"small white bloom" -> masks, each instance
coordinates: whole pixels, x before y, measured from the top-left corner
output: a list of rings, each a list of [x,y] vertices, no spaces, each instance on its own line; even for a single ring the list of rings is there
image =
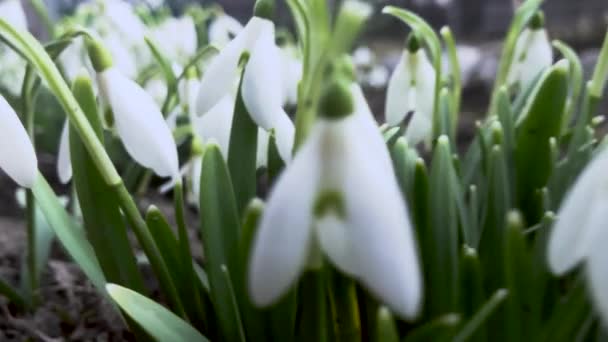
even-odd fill
[[[18,30],[22,30],[24,31],[28,29],[26,15],[21,4],[20,0],[5,0],[0,3],[0,18],[8,22],[12,26]]]
[[[399,316],[411,318],[419,312],[422,292],[422,281],[413,234],[406,206],[398,186],[386,147],[358,87],[354,86],[355,113],[345,118],[335,120],[319,119],[308,139],[272,189],[255,238],[250,261],[249,276],[249,289],[255,304],[263,306],[273,303],[295,283],[305,267],[309,258],[319,252],[314,249],[319,248],[338,269],[357,279]],[[318,210],[319,199],[328,194],[337,198],[325,210]]]
[[[208,36],[210,44],[221,47],[225,46],[227,44],[243,30],[243,27],[237,19],[225,14],[223,14],[218,16],[213,20],[209,26],[208,32]]]
[[[22,187],[31,188],[35,181],[38,172],[37,165],[37,159],[34,148],[25,129],[15,112],[5,99],[0,94],[0,135],[3,141],[0,144],[0,168]]]
[[[166,83],[162,80],[158,78],[152,78],[146,82],[144,88],[149,95],[153,98],[158,105],[162,105],[165,99],[167,92],[167,87]]]
[[[151,169],[158,175],[162,177],[178,177],[178,160],[175,142],[171,132],[160,111],[151,96],[137,84],[123,75],[113,67],[96,74],[101,94],[113,110],[115,124],[119,135],[127,151],[135,161],[146,167]]]
[[[196,28],[193,19],[189,16],[184,16],[179,18],[170,18],[166,20],[159,26],[153,29],[151,34],[156,43],[160,46],[169,59],[174,60],[189,58],[196,53],[197,45],[197,37]]]
[[[61,134],[58,152],[57,167],[57,172],[59,180],[63,184],[67,184],[71,180],[73,172],[72,167],[70,150],[69,135],[69,129],[70,125],[68,119],[66,119]]]
[[[104,0],[104,12],[105,16],[111,24],[114,29],[131,44],[138,44],[143,43],[145,28],[144,24],[134,11],[132,6],[127,1],[119,0]]]
[[[352,58],[354,65],[359,68],[363,67],[367,67],[371,66],[374,62],[375,58],[374,54],[370,48],[366,46],[361,46],[356,49],[353,53]]]
[[[293,106],[297,104],[298,96],[298,89],[299,83],[302,78],[303,68],[303,64],[300,58],[298,58],[292,48],[288,47],[284,47],[281,49],[281,53],[283,64],[284,95],[285,97],[282,103]]]
[[[580,175],[562,204],[558,212],[557,221],[552,230],[548,245],[548,263],[553,274],[562,275],[569,271],[582,262],[586,262],[586,271],[594,304],[601,315],[604,323],[608,324],[608,266],[608,250],[605,245],[608,238],[608,230],[605,225],[608,220],[608,182],[604,174],[608,168],[608,150],[604,150],[593,160]]]
[[[284,82],[281,73],[282,58],[280,50],[275,44],[275,28],[273,22],[259,17],[253,17],[239,34],[228,44],[221,51],[213,60],[203,76],[197,101],[197,111],[198,115],[204,115],[228,93],[232,90],[235,83],[239,76],[239,63],[241,56],[244,52],[249,52],[249,59],[244,72],[242,84],[242,96],[249,113],[257,125],[268,131],[276,127],[282,117],[285,113],[282,107],[284,98]]]
[[[507,81],[508,85],[513,85],[519,83],[521,89],[525,89],[543,70],[551,66],[553,62],[553,54],[551,45],[546,30],[543,28],[534,29],[530,28],[526,28],[518,38],[515,49],[513,62],[509,70]]]
[[[412,145],[428,140],[432,133],[432,127],[435,97],[436,77],[436,71],[422,48],[413,53],[406,49],[403,53],[400,61],[392,75],[388,84],[385,113],[387,123],[392,126],[400,124],[409,112],[414,113],[405,133],[406,140]]]
[[[388,82],[389,78],[389,73],[386,67],[379,65],[374,65],[371,69],[367,74],[365,78],[366,83],[371,87],[380,89],[386,86]]]
[[[121,73],[130,78],[136,77],[137,73],[137,67],[134,56],[127,46],[124,43],[117,35],[111,34],[113,35],[107,35],[102,39],[105,45],[109,51],[117,68]]]

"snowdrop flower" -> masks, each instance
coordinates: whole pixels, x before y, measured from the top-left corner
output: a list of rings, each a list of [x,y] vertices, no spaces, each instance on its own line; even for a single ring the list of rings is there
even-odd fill
[[[130,78],[136,77],[137,73],[137,67],[136,62],[134,56],[126,45],[120,40],[118,36],[113,34],[107,36],[103,38],[103,42],[110,52],[111,55],[117,68],[121,73]]]
[[[204,115],[224,98],[232,89],[239,77],[239,63],[244,52],[250,55],[244,71],[242,85],[242,96],[248,111],[256,124],[266,130],[276,129],[281,122],[285,122],[287,115],[282,107],[284,98],[283,76],[281,75],[282,63],[281,53],[275,42],[275,27],[273,22],[267,19],[269,9],[258,1],[256,5],[256,14],[236,37],[221,50],[211,63],[202,78],[197,103],[197,114]],[[291,149],[283,149],[279,151],[283,159],[287,161],[291,158]],[[277,133],[286,134],[293,131],[281,132],[277,129]],[[293,140],[293,136],[287,138]]]
[[[513,62],[510,68],[507,78],[507,82],[509,86],[519,84],[520,89],[524,89],[546,68],[552,65],[553,61],[553,54],[551,44],[544,26],[544,18],[541,12],[537,12],[526,29],[521,33],[516,43]]]
[[[282,64],[283,70],[283,81],[284,97],[283,104],[294,106],[297,104],[299,83],[302,78],[303,68],[302,60],[296,56],[296,52],[294,48],[288,46],[281,49]]]
[[[112,63],[112,59],[108,51],[97,41],[89,41],[88,45],[90,58],[97,73],[97,81],[102,98],[109,104],[113,111],[115,125],[119,136],[130,156],[140,164],[153,170],[159,177],[179,177],[177,150],[172,134],[157,105],[152,97],[136,83],[120,72]]]
[[[158,45],[163,47],[163,52],[165,52],[170,60],[175,60],[187,58],[195,54],[198,46],[196,28],[193,19],[189,16],[184,16],[180,18],[168,18],[159,26],[153,29],[151,35],[154,40]]]
[[[385,114],[387,123],[392,126],[399,125],[410,111],[414,113],[405,132],[405,136],[410,145],[415,145],[422,141],[428,142],[432,133],[432,128],[435,98],[436,78],[436,71],[424,51],[415,35],[411,34],[408,40],[408,45],[389,81],[387,90]]]
[[[59,147],[58,152],[57,167],[57,171],[58,177],[61,183],[66,184],[71,180],[73,171],[72,168],[70,151],[69,138],[69,129],[70,125],[68,119],[66,119],[61,133]]]
[[[167,92],[167,87],[166,83],[162,80],[158,78],[149,79],[145,84],[144,88],[149,95],[153,98],[158,105],[162,105],[165,99]]]
[[[137,44],[142,43],[144,39],[145,27],[142,21],[137,15],[130,4],[126,1],[122,0],[106,0],[102,2],[105,16],[115,30],[131,44]]]
[[[10,24],[10,25],[19,30],[27,30],[27,22],[26,15],[21,4],[20,0],[5,0],[0,3],[0,18],[4,20]]]
[[[580,175],[563,202],[558,212],[557,219],[550,236],[548,247],[548,263],[553,274],[562,275],[569,271],[582,262],[586,262],[586,273],[593,298],[593,302],[601,314],[606,324],[608,324],[608,275],[606,271],[608,264],[608,250],[605,245],[608,240],[608,230],[605,224],[608,219],[608,182],[605,175],[608,165],[608,150],[602,150]]]
[[[221,14],[214,19],[209,26],[208,32],[208,36],[210,44],[221,47],[225,46],[227,44],[243,30],[243,27],[239,21],[234,18],[230,16],[225,14]]]
[[[13,109],[4,98],[0,94],[0,135],[4,141],[0,145],[0,168],[5,172],[17,183],[21,186],[27,188],[31,188],[34,184],[38,172],[37,165],[37,159],[34,148],[24,127]]]
[[[386,147],[359,88],[338,82],[325,93],[321,111],[324,115],[313,128],[309,137],[293,160],[280,177],[271,192],[253,245],[249,270],[249,291],[254,302],[260,306],[270,305],[293,286],[307,265],[314,265],[313,256],[325,255],[338,269],[356,279],[401,317],[412,318],[418,313],[421,302],[422,283],[414,238],[406,206],[399,189]]]

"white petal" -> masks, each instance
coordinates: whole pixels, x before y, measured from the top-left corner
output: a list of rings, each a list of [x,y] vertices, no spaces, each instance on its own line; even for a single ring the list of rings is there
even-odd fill
[[[266,167],[268,158],[269,136],[268,132],[258,127],[257,146],[256,163],[256,167],[259,168]]]
[[[220,102],[215,105],[209,112],[200,117],[193,117],[193,124],[195,131],[204,143],[208,142],[210,138],[213,139],[217,142],[224,157],[227,158],[231,131],[234,112],[235,98],[233,94],[229,93],[222,98]]]
[[[419,312],[422,296],[422,278],[417,253],[416,245],[405,202],[401,194],[394,172],[383,166],[385,161],[380,151],[373,151],[370,145],[361,136],[380,135],[379,131],[374,127],[360,125],[356,119],[349,118],[344,128],[345,149],[341,157],[342,187],[346,210],[346,224],[349,228],[353,249],[357,251],[355,261],[358,268],[357,276],[366,287],[398,315],[404,318],[412,318]]]
[[[430,118],[423,113],[416,111],[413,115],[408,125],[405,133],[405,137],[407,141],[410,145],[414,146],[420,142],[428,140],[432,133],[432,118]]]
[[[115,123],[118,133],[127,151],[135,161],[146,167],[151,169],[158,175],[162,177],[175,177],[178,173],[178,160],[175,142],[171,132],[164,119],[162,114],[152,98],[138,85],[118,72],[113,67],[103,72],[98,74],[98,81],[102,95],[110,105],[113,111]]]
[[[0,3],[0,18],[8,22],[10,25],[19,30],[27,30],[27,21],[26,16],[20,1],[18,0],[6,0],[1,2]]]
[[[358,267],[355,254],[357,252],[353,247],[351,239],[350,229],[342,219],[331,213],[317,219],[315,224],[316,232],[321,249],[333,264],[342,272],[355,278]]]
[[[58,152],[57,169],[59,181],[63,184],[67,184],[71,180],[72,176],[72,168],[70,151],[69,140],[69,120],[66,119],[61,134],[59,148]]]
[[[228,15],[223,14],[218,16],[215,20],[213,20],[209,26],[209,41],[212,45],[219,46],[224,46],[229,42],[243,30],[243,26],[234,18]]]
[[[17,115],[4,98],[0,95],[0,135],[4,141],[0,145],[0,168],[5,172],[16,182],[23,187],[29,188],[33,186],[38,172],[37,165],[37,158],[34,149],[27,133]]]
[[[432,125],[435,102],[436,73],[433,66],[422,49],[417,52],[416,77],[415,92],[416,98],[414,110],[415,112],[406,132],[406,138],[410,144],[414,145],[423,140],[430,140],[432,132]]]
[[[246,51],[258,35],[260,31],[265,25],[263,19],[254,18],[249,21],[247,25],[240,34],[223,48],[220,52],[211,62],[209,66],[205,71],[202,78],[198,97],[196,111],[198,115],[202,115],[207,112],[220,101],[225,94],[232,90],[235,82],[238,78],[238,66],[242,53]]]
[[[271,192],[255,238],[250,260],[249,275],[249,289],[253,302],[260,306],[265,306],[274,302],[293,285],[304,268],[309,255],[312,237],[313,205],[317,191],[319,176],[319,132],[314,130],[307,142],[303,145],[293,162],[281,175]]]
[[[253,120],[264,129],[269,130],[274,127],[283,101],[283,82],[281,72],[281,68],[282,62],[279,48],[275,45],[274,36],[274,25],[268,20],[267,25],[261,30],[257,40],[251,52],[250,58],[246,66],[243,78],[242,91],[243,100]]]
[[[607,219],[608,207],[608,196],[606,189],[605,171],[608,167],[608,153],[604,152],[594,159],[590,164],[581,174],[564,200],[558,212],[557,221],[552,230],[548,245],[548,263],[553,273],[560,275],[565,273],[581,262],[588,253],[589,245],[595,238],[598,230],[605,228],[603,223]]]
[[[139,43],[143,41],[144,35],[144,26],[142,22],[135,13],[132,6],[128,2],[117,0],[105,1],[105,14],[107,18],[118,32],[123,36],[128,39],[130,43]]]
[[[167,92],[167,85],[162,79],[155,78],[148,81],[145,85],[145,89],[159,106],[164,102]]]
[[[553,62],[553,58],[552,47],[545,29],[541,29],[539,30],[532,30],[530,37],[530,41],[526,51],[526,57],[521,66],[520,80],[524,89],[545,69],[549,67]]]
[[[280,107],[280,112],[277,116],[276,122],[276,126],[274,127],[277,147],[279,154],[282,159],[286,164],[290,162],[292,154],[294,141],[295,137],[295,128],[291,120],[287,114]]]
[[[608,239],[608,231],[604,225],[606,221],[604,220],[601,234],[595,242],[588,260],[586,272],[587,273],[588,283],[594,307],[598,312],[604,326],[608,326],[608,250],[605,245],[605,244]]]
[[[410,61],[410,55],[406,50],[402,56],[391,77],[388,84],[386,100],[385,117],[387,123],[392,126],[397,125],[403,120],[408,112],[412,109],[410,105],[408,95],[411,89],[412,75],[409,69]]]
[[[286,48],[284,48],[280,50],[281,52],[282,66],[284,95],[283,104],[293,105],[297,104],[299,82],[302,78],[303,66],[301,60],[294,56],[294,53]]]
[[[507,76],[507,84],[512,85],[519,81],[521,77],[521,65],[524,60],[527,53],[527,47],[530,41],[531,31],[529,28],[525,28],[520,34],[517,40],[514,51],[513,57],[513,61],[510,67],[509,72]]]
[[[116,35],[110,35],[104,38],[104,42],[110,53],[112,55],[113,61],[117,69],[119,70],[125,75],[130,78],[134,78],[137,73],[137,67],[135,62],[134,57],[129,50],[125,45]]]
[[[155,41],[158,45],[163,47],[163,51],[166,53],[168,58],[173,60],[181,58],[186,58],[195,54],[197,47],[197,37],[195,24],[190,16],[184,16],[180,18],[168,18],[159,26],[153,29],[152,34]]]
[[[200,196],[199,197],[200,191],[200,184],[202,168],[202,164],[203,158],[200,156],[196,156],[191,162],[190,174],[191,190],[194,203],[198,204]]]

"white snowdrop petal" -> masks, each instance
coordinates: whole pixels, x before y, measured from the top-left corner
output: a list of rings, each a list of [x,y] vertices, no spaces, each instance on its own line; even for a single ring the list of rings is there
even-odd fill
[[[113,61],[117,69],[121,71],[124,75],[130,78],[134,78],[137,73],[137,68],[134,57],[125,44],[116,35],[110,35],[103,38],[103,40],[111,55],[112,55]]]
[[[552,272],[559,275],[564,274],[582,261],[587,252],[586,247],[594,234],[594,225],[598,225],[597,221],[602,218],[593,218],[594,212],[602,216],[605,212],[607,204],[603,199],[606,195],[600,195],[600,191],[605,191],[605,171],[608,167],[608,153],[604,152],[594,159],[580,175],[563,202],[558,212],[557,221],[552,230],[548,245],[548,262]]]
[[[603,225],[601,234],[595,242],[588,259],[586,273],[591,296],[594,307],[598,313],[604,326],[608,326],[608,250],[605,246],[605,243],[608,239],[608,229]]]
[[[27,30],[27,22],[26,15],[20,1],[18,0],[6,0],[1,2],[0,3],[0,18],[8,22],[10,25],[19,30]]]
[[[507,75],[507,84],[512,85],[519,81],[521,77],[521,65],[527,53],[527,48],[529,44],[530,40],[531,31],[528,27],[522,31],[517,40],[514,51],[512,64],[509,69],[509,73]]]
[[[14,110],[10,106],[4,97],[0,96],[0,135],[4,141],[0,145],[0,168],[22,187],[31,188],[35,181],[38,172],[37,165],[37,158],[32,144],[26,131]]]
[[[545,69],[551,66],[553,62],[553,56],[552,47],[545,29],[531,31],[529,45],[526,51],[526,57],[520,66],[520,78],[522,89],[524,89]]]
[[[105,2],[105,14],[107,18],[118,32],[132,43],[139,43],[143,41],[145,29],[143,23],[135,13],[132,6],[127,2],[119,0],[111,0]]]
[[[66,119],[61,134],[58,152],[57,167],[58,178],[62,184],[67,184],[71,180],[72,176],[72,168],[70,151],[69,140],[69,120]]]
[[[284,94],[283,104],[296,105],[298,96],[298,89],[299,83],[302,77],[303,67],[301,60],[293,56],[293,52],[289,51],[286,47],[281,50],[283,81],[283,96]]]
[[[277,147],[279,154],[281,158],[287,165],[291,160],[292,153],[295,136],[295,128],[293,123],[289,117],[286,112],[279,108],[280,112],[276,116],[276,126],[274,127]]]
[[[256,168],[261,168],[267,166],[268,157],[269,139],[270,135],[264,130],[258,127],[257,143],[256,164]]]
[[[350,127],[345,128],[348,146],[343,157],[343,185],[341,189],[345,200],[347,225],[349,229],[358,267],[357,276],[366,287],[399,316],[405,318],[413,318],[419,312],[422,295],[422,278],[417,253],[416,245],[406,206],[393,171],[382,167],[383,161],[360,137],[379,133],[376,128],[361,126],[354,121]]]
[[[208,35],[210,43],[217,46],[223,46],[230,42],[232,38],[238,35],[243,29],[243,27],[238,20],[228,15],[223,14],[217,17],[213,20],[209,26],[209,30]]]
[[[207,142],[211,139],[215,140],[219,146],[224,158],[227,158],[232,124],[234,114],[235,98],[233,94],[229,93],[222,98],[211,110],[201,117],[193,116],[193,124],[195,131],[199,136],[203,142]]]
[[[416,111],[423,116],[426,120],[428,127],[425,133],[425,138],[430,138],[435,104],[436,78],[436,72],[433,66],[423,50],[419,50],[418,52],[416,76],[416,93],[417,97],[416,107]],[[423,125],[422,120],[420,117],[418,124]],[[423,131],[424,126],[420,126],[419,131]]]
[[[253,302],[259,306],[265,306],[273,303],[293,285],[304,268],[309,255],[312,237],[313,209],[320,174],[319,155],[319,132],[313,132],[307,141],[302,147],[292,163],[280,176],[270,195],[255,238],[250,259],[249,275],[249,289]]]
[[[274,36],[274,25],[268,20],[268,24],[261,30],[257,40],[251,52],[250,58],[245,68],[242,85],[242,92],[243,100],[253,120],[262,128],[269,130],[274,126],[283,103],[283,81],[281,73],[281,68],[282,62],[279,48],[275,45]]]
[[[408,125],[405,133],[405,137],[408,143],[414,146],[422,141],[425,141],[429,139],[432,133],[432,119],[426,116],[424,113],[416,111],[413,115]]]
[[[412,76],[408,70],[409,66],[409,53],[405,50],[399,62],[390,78],[387,89],[385,115],[386,122],[392,126],[397,125],[404,119],[406,115],[411,109],[408,93],[410,92],[411,86]]]
[[[316,232],[320,246],[322,250],[336,268],[342,272],[354,277],[356,276],[357,271],[356,256],[354,255],[357,251],[353,247],[351,239],[350,229],[343,220],[332,213],[316,219],[315,226]]]
[[[158,175],[162,177],[176,176],[178,172],[178,160],[176,146],[171,132],[165,121],[161,112],[150,95],[134,82],[118,72],[113,67],[103,72],[98,74],[98,81],[102,95],[110,105],[113,111],[116,128],[121,139],[127,151],[133,159],[142,165],[151,169]]]

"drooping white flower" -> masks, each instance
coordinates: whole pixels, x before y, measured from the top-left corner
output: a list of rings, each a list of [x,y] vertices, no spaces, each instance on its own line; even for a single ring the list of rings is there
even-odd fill
[[[57,173],[59,179],[62,184],[67,184],[71,180],[73,172],[72,167],[70,150],[69,139],[69,129],[70,125],[68,119],[66,119],[61,133],[59,147],[58,151],[57,166]]]
[[[435,98],[436,78],[436,71],[422,48],[415,43],[413,47],[411,43],[403,53],[400,60],[389,81],[387,90],[385,114],[387,123],[392,126],[400,124],[409,112],[414,112],[405,132],[406,139],[411,145],[415,145],[422,141],[428,141],[432,133],[432,128]]]
[[[590,287],[594,305],[603,318],[604,323],[608,323],[608,262],[608,250],[605,245],[608,240],[608,230],[606,226],[608,219],[608,181],[605,175],[608,165],[608,150],[604,150],[597,155],[580,175],[564,200],[558,212],[557,220],[552,230],[548,245],[548,263],[551,270],[554,274],[563,275],[582,262],[586,262],[586,273]]]
[[[242,96],[249,113],[257,125],[268,131],[276,128],[285,112],[282,107],[284,98],[284,84],[281,67],[282,63],[281,52],[275,44],[275,27],[272,21],[254,16],[237,36],[221,50],[211,63],[203,76],[197,101],[197,115],[204,115],[230,92],[239,76],[239,61],[244,52],[249,52],[249,59],[244,72],[242,84]]]
[[[119,72],[113,66],[98,73],[97,77],[100,93],[113,110],[114,120],[118,134],[130,156],[136,161],[142,165],[153,170],[159,177],[178,177],[178,160],[175,142],[171,132],[158,107],[151,96],[137,84]]]
[[[318,253],[318,248],[340,270],[358,280],[399,316],[412,318],[419,311],[422,288],[422,282],[413,234],[405,202],[400,192],[386,147],[360,90],[356,86],[352,88],[356,112],[344,118],[319,119],[307,140],[278,180],[271,192],[254,241],[249,267],[249,289],[254,303],[263,306],[273,303],[295,283],[307,264],[309,257]]]
[[[34,148],[24,127],[13,109],[4,98],[0,94],[0,135],[3,141],[0,144],[0,168],[5,172],[17,183],[22,187],[31,188],[35,181],[38,172],[37,165],[37,159]]]
[[[6,0],[1,2],[0,3],[0,18],[4,20],[10,24],[10,25],[19,30],[28,30],[26,15],[21,4],[20,0]]]
[[[296,55],[296,53],[292,47],[289,46],[281,48],[281,55],[283,62],[282,64],[283,68],[283,78],[284,98],[283,102],[284,104],[293,106],[297,104],[298,96],[298,89],[299,83],[302,78],[303,68],[302,60]]]
[[[112,56],[117,69],[120,70],[121,73],[130,78],[136,77],[138,68],[137,67],[134,55],[132,53],[128,48],[121,40],[117,35],[111,34],[113,35],[108,35],[103,38],[104,43],[110,52]]]
[[[192,56],[196,53],[197,45],[197,34],[195,25],[193,19],[189,16],[184,16],[179,18],[169,18],[164,21],[157,27],[153,29],[151,34],[156,43],[162,47],[163,51],[169,59],[173,60],[186,59]]]
[[[516,43],[513,57],[513,61],[508,73],[507,80],[508,85],[520,84],[520,89],[525,89],[543,70],[551,66],[553,62],[553,56],[552,47],[546,30],[543,25],[542,15],[538,14],[532,21],[532,24],[521,33]]]
[[[227,44],[243,30],[243,27],[239,21],[232,17],[226,14],[222,14],[217,16],[211,23],[208,30],[208,36],[210,44],[215,46],[222,47]]]
[[[115,30],[125,39],[132,44],[136,44],[143,43],[145,31],[145,26],[139,17],[138,17],[133,8],[127,1],[119,0],[105,0],[103,3],[103,7],[105,16]]]

